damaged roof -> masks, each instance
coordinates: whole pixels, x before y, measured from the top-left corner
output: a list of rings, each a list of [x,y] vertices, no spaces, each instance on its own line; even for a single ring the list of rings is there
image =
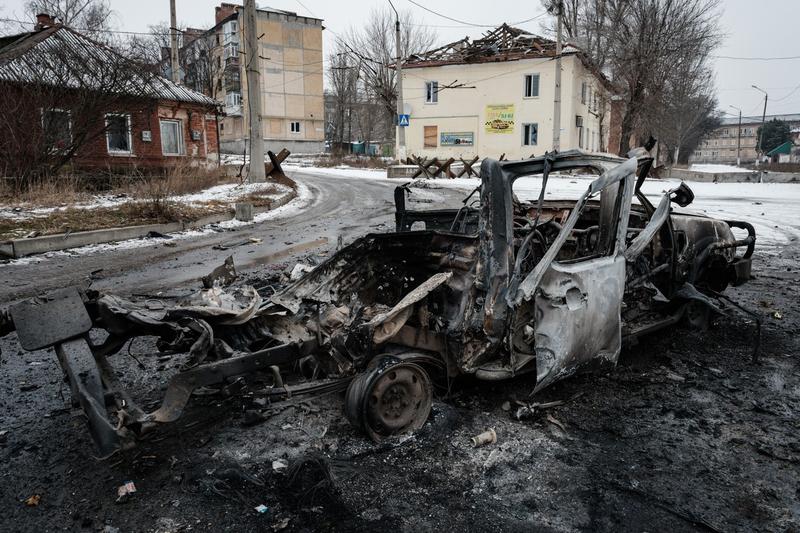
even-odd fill
[[[556,59],[556,42],[504,23],[495,29],[485,32],[483,38],[470,40],[469,36],[462,39],[422,53],[409,55],[402,68],[417,68],[449,65],[515,61],[527,59]],[[562,56],[571,55],[578,57],[587,69],[591,72],[610,90],[614,89],[610,81],[589,59],[577,46],[566,42],[562,47]]]
[[[54,84],[60,84],[91,87],[93,78],[107,65],[119,62],[120,54],[104,45],[96,42],[74,30],[61,24],[57,24],[39,31],[30,32],[0,38],[0,81],[23,83],[47,83],[48,81],[36,68],[41,68],[43,62],[38,58],[48,55],[62,61],[75,59],[69,68],[74,78],[73,83],[59,79],[49,80]],[[136,77],[140,78],[140,86],[131,90],[131,94],[144,94],[155,99],[185,102],[216,106],[216,102],[207,96],[175,83],[163,77],[155,75],[147,77],[133,73],[130,83],[136,83]]]
[[[524,30],[504,24],[486,33],[482,38],[471,41],[469,37],[447,44],[441,47],[418,54],[411,54],[404,64],[404,68],[410,68],[456,64],[510,61],[515,60],[534,58],[554,58],[556,54],[556,42],[530,33]],[[562,54],[574,54],[580,50],[570,44],[565,44],[562,49]]]

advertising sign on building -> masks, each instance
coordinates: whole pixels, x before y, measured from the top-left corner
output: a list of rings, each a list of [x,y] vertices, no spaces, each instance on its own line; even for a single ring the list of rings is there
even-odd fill
[[[514,104],[506,104],[504,105],[487,105],[485,112],[485,130],[487,133],[500,134],[506,134],[513,133],[514,127]]]
[[[440,138],[440,146],[474,146],[474,132],[442,132]]]

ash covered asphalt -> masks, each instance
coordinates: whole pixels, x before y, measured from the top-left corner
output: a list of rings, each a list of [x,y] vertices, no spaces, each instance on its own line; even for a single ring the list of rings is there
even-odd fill
[[[799,242],[793,241],[764,255],[757,250],[752,271],[758,278],[726,293],[756,311],[763,319],[761,360],[751,363],[753,323],[742,316],[718,318],[706,333],[682,327],[652,335],[624,350],[616,369],[603,369],[570,377],[531,399],[532,378],[499,383],[457,382],[435,402],[431,420],[418,434],[375,446],[350,427],[342,415],[342,394],[299,399],[264,410],[265,420],[253,419],[253,397],[234,393],[196,396],[181,423],[152,434],[136,448],[97,462],[82,416],[71,408],[68,391],[52,351],[23,352],[12,335],[0,340],[0,531],[313,531],[328,530],[655,531],[794,531],[800,529],[800,325]],[[351,183],[307,177],[303,182],[320,191],[319,211],[299,213],[296,218],[177,244],[84,257],[66,257],[22,267],[0,267],[2,301],[8,302],[44,290],[86,280],[88,273],[101,267],[92,286],[123,294],[184,291],[231,253],[251,283],[274,279],[299,256],[332,247],[340,231],[347,241],[362,233],[392,229],[391,184],[358,181]],[[122,352],[112,359],[144,406],[156,401],[178,361],[159,358],[150,339],[142,339],[129,348],[145,368]],[[564,404],[515,421],[515,402],[566,400]],[[212,244],[250,233],[265,238],[261,244],[212,251]],[[496,429],[497,443],[473,449],[469,438],[489,428]],[[325,237],[329,242],[280,256],[282,249]],[[131,480],[138,491],[117,503],[117,487]],[[35,507],[23,502],[34,494],[42,496]]]

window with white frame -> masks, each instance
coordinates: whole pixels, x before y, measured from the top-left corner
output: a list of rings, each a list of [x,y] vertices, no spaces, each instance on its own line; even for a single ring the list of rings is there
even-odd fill
[[[239,54],[239,47],[238,43],[229,43],[224,46],[223,53],[223,57],[226,62],[229,59],[233,59],[238,58]]]
[[[439,90],[438,85],[438,81],[429,81],[425,83],[425,99],[426,103],[438,103],[438,94]]]
[[[539,81],[540,77],[539,74],[529,74],[524,76],[524,97],[526,98],[539,97]]]
[[[522,128],[523,134],[523,140],[522,144],[525,146],[534,146],[538,144],[538,123],[525,123]]]
[[[290,122],[290,132],[293,133],[300,133],[301,129],[301,126],[299,121],[294,121]]]
[[[106,129],[107,149],[110,154],[128,154],[132,153],[132,140],[130,124],[130,115],[124,114],[108,114],[106,117]]]
[[[587,96],[588,86],[587,82],[583,81],[581,84],[581,102],[582,104],[586,104],[587,100]]]
[[[42,127],[45,146],[50,150],[55,151],[62,150],[72,144],[71,121],[71,116],[69,110],[55,109],[50,109],[46,110],[42,110]]]
[[[185,152],[184,147],[182,125],[181,120],[169,120],[161,119],[160,124],[161,142],[163,155],[174,156],[183,155]]]

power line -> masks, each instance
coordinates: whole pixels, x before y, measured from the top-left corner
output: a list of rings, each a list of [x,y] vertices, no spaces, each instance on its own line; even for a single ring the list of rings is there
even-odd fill
[[[737,60],[754,61],[767,61],[790,60],[795,60],[800,59],[800,56],[771,57],[739,57],[735,56],[715,55],[710,56],[719,59]]]
[[[167,32],[141,32],[117,30],[103,29],[79,28],[66,25],[64,26],[73,30],[78,31],[96,33],[122,34],[131,35],[160,36],[171,36],[171,33]],[[0,21],[5,22],[11,22],[28,25],[33,23],[33,21],[26,21],[8,18],[0,18]],[[186,33],[182,30],[177,30],[182,33]]]
[[[800,89],[800,85],[799,85],[795,87],[788,93],[788,94],[783,97],[782,98],[773,100],[773,104],[779,102],[783,101],[790,97],[791,96]]]
[[[315,17],[317,16],[316,13],[315,13],[303,4],[300,0],[296,0],[296,1],[299,5],[313,16]]]
[[[463,21],[435,11],[413,0],[407,0],[412,4],[426,11],[438,16],[457,23],[468,26],[488,28],[495,28],[501,25],[499,24],[493,25],[479,24]],[[509,25],[513,26],[526,23],[544,16],[548,14],[546,12],[522,21],[514,22]]]

